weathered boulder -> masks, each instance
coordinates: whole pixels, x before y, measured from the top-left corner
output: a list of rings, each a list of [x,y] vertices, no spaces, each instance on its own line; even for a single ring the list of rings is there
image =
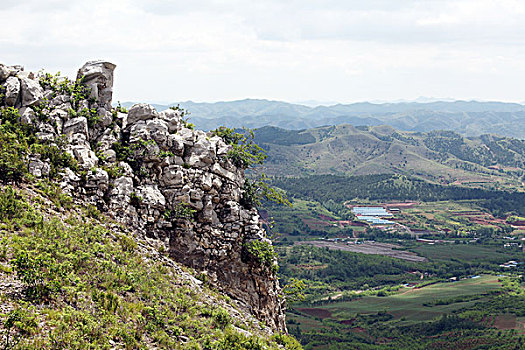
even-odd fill
[[[87,119],[84,117],[77,117],[71,119],[67,121],[66,122],[63,127],[63,133],[67,135],[78,134],[82,134],[87,135],[88,133],[88,126]]]
[[[50,166],[48,163],[44,162],[39,159],[31,159],[28,167],[29,173],[36,177],[40,177],[48,175],[50,171]]]
[[[5,65],[1,64],[0,65],[0,83],[5,81],[9,76],[9,71]]]
[[[159,145],[162,146],[166,145],[167,139],[169,134],[168,127],[167,123],[163,120],[157,118],[148,120],[146,122],[147,129],[148,129],[152,139]]]
[[[7,79],[4,86],[5,88],[5,102],[7,106],[15,106],[18,100],[21,88],[21,85],[19,79],[11,76],[12,77],[7,78]]]
[[[143,186],[138,186],[138,194],[141,198],[143,204],[152,208],[161,210],[165,209],[166,202],[165,198],[161,192],[156,185],[147,185]]]
[[[149,128],[147,126],[145,121],[139,121],[131,126],[129,142],[132,143],[140,142],[141,140],[145,140],[145,141],[149,140],[151,136]]]
[[[95,168],[87,172],[86,178],[86,182],[85,187],[88,189],[94,189],[99,190],[103,192],[108,189],[109,182],[109,178],[108,173],[104,170],[99,168]]]
[[[167,109],[159,113],[159,117],[167,122],[169,133],[173,133],[175,132],[179,129],[181,125],[182,113],[180,110]]]
[[[32,106],[36,105],[40,103],[44,97],[42,88],[38,81],[33,79],[25,78],[21,78],[21,90],[22,98],[21,102],[24,107],[28,106]]]
[[[158,117],[158,113],[152,105],[144,103],[140,103],[134,105],[129,109],[127,119],[127,126],[133,125],[139,121],[153,119]]]
[[[71,152],[74,157],[77,161],[79,166],[85,169],[90,169],[97,166],[98,162],[98,159],[93,151],[87,147],[83,145],[76,145],[71,147]]]
[[[161,184],[164,186],[175,186],[180,185],[184,182],[183,181],[184,174],[180,166],[173,165],[163,169],[163,175],[161,179]]]
[[[22,123],[30,125],[35,123],[37,119],[35,112],[29,107],[25,107],[20,109],[21,121]]]
[[[91,96],[97,99],[99,106],[104,108],[107,110],[111,110],[113,79],[113,75],[116,65],[106,61],[100,60],[87,62],[80,68],[77,74],[77,79],[83,78],[83,82],[91,88]]]

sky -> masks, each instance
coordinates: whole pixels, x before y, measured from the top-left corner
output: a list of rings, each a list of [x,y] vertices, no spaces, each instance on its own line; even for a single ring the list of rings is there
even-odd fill
[[[323,1],[305,0],[180,0],[0,0],[0,62],[9,65],[19,64],[32,71],[43,69],[74,77],[78,68],[87,60],[104,59],[116,64],[114,92],[114,100],[165,103],[177,101],[214,101],[256,98],[294,102],[310,100],[338,102],[414,100],[420,96],[469,100],[525,101],[525,0],[327,0]]]

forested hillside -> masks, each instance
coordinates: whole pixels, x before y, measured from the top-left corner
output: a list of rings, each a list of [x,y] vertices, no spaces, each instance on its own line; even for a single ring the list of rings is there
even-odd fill
[[[434,131],[427,133],[398,131],[388,126],[364,127],[355,127],[348,125],[338,125],[298,131],[267,127],[256,130],[256,139],[268,152],[269,156],[267,170],[270,174],[290,176],[299,176],[313,174],[363,175],[374,174],[402,174],[427,180],[436,183],[490,188],[509,187],[516,189],[523,188],[523,181],[525,158],[525,141],[510,138],[487,135],[471,138],[466,138],[452,131]]]

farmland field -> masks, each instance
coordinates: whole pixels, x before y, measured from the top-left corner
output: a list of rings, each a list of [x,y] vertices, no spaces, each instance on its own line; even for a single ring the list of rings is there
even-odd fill
[[[367,296],[351,301],[336,302],[322,306],[316,307],[320,310],[318,314],[323,316],[331,314],[333,318],[341,321],[353,318],[357,314],[371,314],[381,312],[390,313],[395,319],[402,319],[407,322],[414,321],[425,321],[433,319],[439,316],[472,304],[483,298],[483,294],[498,290],[501,286],[496,276],[482,276],[474,279],[467,279],[455,282],[438,283],[421,288],[404,288],[399,293],[385,297]],[[425,306],[439,300],[470,296],[479,295],[481,298],[463,302],[451,303],[447,305]],[[306,314],[315,315],[311,307]]]
[[[464,307],[469,303],[473,303],[474,301],[454,303],[447,305],[440,305],[429,307],[423,305],[442,299],[448,299],[463,296],[467,296],[478,295],[499,289],[501,285],[498,282],[498,278],[494,276],[483,276],[476,279],[471,279],[447,283],[439,283],[418,289],[412,288],[407,288],[397,294],[385,297],[371,296],[366,296],[360,299],[349,302],[336,303],[325,307],[335,317],[339,319],[348,318],[357,313],[374,313],[385,311],[393,315],[395,320],[403,317],[408,321],[421,321],[430,320],[445,313]]]

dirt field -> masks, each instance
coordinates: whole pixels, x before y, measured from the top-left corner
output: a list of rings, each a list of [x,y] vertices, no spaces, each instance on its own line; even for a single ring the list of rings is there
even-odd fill
[[[495,321],[494,326],[499,329],[515,329],[517,328],[516,317],[513,315],[497,315]]]
[[[326,248],[334,250],[340,250],[368,254],[380,255],[412,261],[419,262],[426,261],[427,259],[411,252],[398,250],[394,250],[394,248],[402,248],[401,246],[385,243],[374,243],[350,244],[327,241],[301,241],[294,244],[307,244],[322,248]]]

